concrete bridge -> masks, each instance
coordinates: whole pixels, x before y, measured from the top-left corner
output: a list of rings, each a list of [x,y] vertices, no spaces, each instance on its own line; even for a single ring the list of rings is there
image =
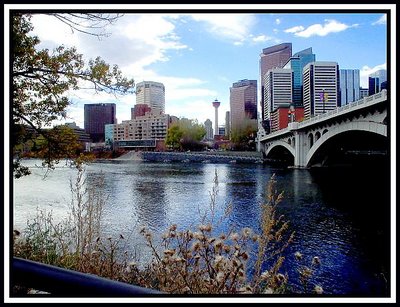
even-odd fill
[[[349,155],[353,153],[387,154],[388,145],[387,116],[388,102],[386,89],[381,92],[341,107],[304,121],[289,123],[288,127],[258,138],[258,150],[262,152],[265,158],[276,159],[284,158],[295,167],[304,168],[316,165],[324,165],[329,155]]]

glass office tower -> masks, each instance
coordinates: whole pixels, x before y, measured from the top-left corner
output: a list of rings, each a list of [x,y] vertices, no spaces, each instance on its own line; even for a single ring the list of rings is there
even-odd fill
[[[302,74],[303,72],[303,68],[309,63],[316,61],[316,56],[312,52],[312,48],[310,47],[294,54],[289,60],[284,67],[286,69],[293,69],[293,104],[295,107],[299,106],[303,106],[303,102],[302,98],[303,94],[303,78]]]

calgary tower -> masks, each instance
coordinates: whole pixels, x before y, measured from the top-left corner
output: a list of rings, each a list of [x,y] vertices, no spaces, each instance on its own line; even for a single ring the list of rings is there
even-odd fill
[[[215,109],[215,126],[214,135],[219,135],[218,122],[218,108],[220,105],[220,103],[216,98],[215,101],[212,102],[212,104]]]

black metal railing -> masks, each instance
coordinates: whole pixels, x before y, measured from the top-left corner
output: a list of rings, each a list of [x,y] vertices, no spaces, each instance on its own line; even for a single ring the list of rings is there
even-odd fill
[[[65,269],[24,259],[13,257],[11,271],[11,285],[21,286],[37,290],[46,292],[53,296],[65,297],[141,297],[164,294],[165,293],[149,289],[92,275]]]

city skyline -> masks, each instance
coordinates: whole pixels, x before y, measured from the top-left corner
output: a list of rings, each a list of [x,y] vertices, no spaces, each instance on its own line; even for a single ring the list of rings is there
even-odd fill
[[[259,60],[263,49],[285,42],[292,43],[292,54],[311,47],[316,57],[316,61],[330,61],[337,62],[340,69],[359,69],[361,87],[368,87],[368,75],[380,69],[386,69],[387,35],[386,17],[382,12],[376,13],[330,13],[327,5],[327,9],[314,14],[291,12],[279,13],[257,12],[245,14],[222,14],[213,12],[209,14],[181,14],[178,9],[171,14],[132,14],[128,11],[114,24],[106,28],[111,35],[100,40],[77,32],[71,34],[71,29],[54,18],[46,15],[35,15],[32,19],[34,27],[33,33],[37,34],[41,41],[40,47],[52,49],[57,45],[75,46],[86,60],[100,56],[108,63],[118,65],[126,76],[134,79],[136,84],[145,81],[151,81],[163,83],[165,87],[165,112],[171,115],[197,120],[201,124],[207,119],[213,120],[215,112],[211,102],[217,99],[221,102],[219,113],[224,114],[229,110],[229,89],[234,82],[242,79],[259,80]],[[96,94],[87,90],[71,93],[72,104],[67,111],[67,122],[74,121],[83,128],[83,105],[91,103],[116,103],[118,123],[130,119],[131,109],[136,103],[135,93],[117,99],[110,95]],[[260,83],[258,83],[258,95],[260,100]],[[257,108],[260,113],[260,104],[258,100]]]

